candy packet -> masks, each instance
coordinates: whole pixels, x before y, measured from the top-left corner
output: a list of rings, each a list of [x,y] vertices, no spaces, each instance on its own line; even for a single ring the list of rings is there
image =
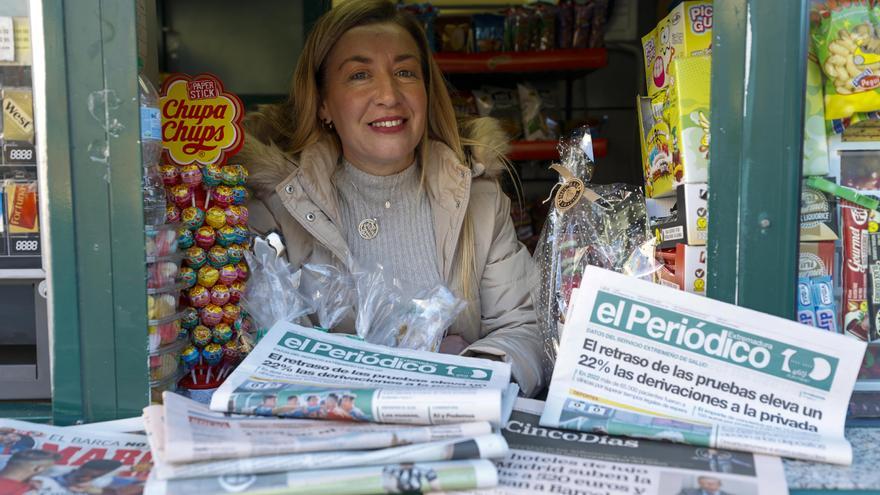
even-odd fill
[[[302,280],[299,288],[305,298],[311,302],[318,325],[321,329],[330,330],[336,328],[346,319],[352,317],[357,298],[355,280],[347,270],[332,265],[314,264],[305,264],[302,268]]]
[[[594,185],[587,186],[594,169],[592,139],[588,128],[581,128],[559,143],[561,163],[551,167],[560,173],[560,181],[534,255],[536,279],[532,295],[544,344],[543,367],[546,374],[550,377],[557,353],[561,329],[564,322],[572,292],[580,286],[583,271],[589,264],[636,277],[650,279],[662,266],[654,257],[656,242],[648,232],[645,199],[640,189],[626,184]]]
[[[868,0],[845,2],[831,0],[814,5],[811,10],[811,35],[821,68],[826,75],[825,92],[825,116],[827,120],[843,119],[856,113],[880,110],[880,35],[878,31],[878,7]]]

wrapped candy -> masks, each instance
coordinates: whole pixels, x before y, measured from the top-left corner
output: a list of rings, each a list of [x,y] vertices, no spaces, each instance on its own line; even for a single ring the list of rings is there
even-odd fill
[[[223,355],[222,346],[216,343],[210,343],[206,345],[202,351],[203,356],[208,365],[213,366],[219,364],[221,360]]]
[[[240,218],[239,225],[247,225],[249,218],[249,210],[247,206],[241,205],[232,205],[234,206],[238,206],[239,208],[240,214]]]
[[[228,206],[232,203],[233,199],[233,188],[224,185],[220,185],[214,189],[211,193],[211,200],[216,204],[224,208]]]
[[[233,335],[233,331],[229,324],[222,322],[216,324],[212,330],[212,338],[213,342],[219,344],[223,345],[230,341]]]
[[[246,226],[241,225],[237,225],[233,227],[236,239],[235,243],[243,245],[248,245],[250,234]]]
[[[203,182],[207,187],[212,188],[220,186],[223,182],[222,177],[222,166],[216,163],[206,165],[203,172]]]
[[[648,233],[645,200],[639,188],[623,184],[586,186],[594,169],[591,137],[588,130],[580,130],[561,142],[559,148],[562,165],[555,167],[562,177],[534,255],[539,281],[533,286],[532,295],[544,344],[543,366],[547,379],[551,375],[559,344],[559,329],[563,325],[572,291],[580,285],[582,272],[588,264],[637,277],[649,277],[661,267],[654,259],[655,240]]]
[[[238,225],[242,223],[242,207],[237,205],[231,205],[226,208],[224,212],[225,216],[225,221],[227,225],[232,226]]]
[[[189,299],[189,303],[192,307],[196,308],[200,308],[205,306],[210,303],[210,295],[208,289],[200,285],[196,285],[189,290],[187,294]]]
[[[180,222],[181,218],[181,212],[180,208],[173,204],[168,204],[166,208],[166,223],[172,224]]]
[[[194,235],[196,245],[206,250],[213,246],[215,244],[216,234],[213,228],[207,225],[203,225],[197,229]]]
[[[220,284],[215,284],[211,289],[211,303],[220,306],[227,304],[230,300],[231,296],[230,288],[224,285]]]
[[[181,360],[186,368],[191,368],[195,366],[199,363],[200,357],[200,351],[195,346],[189,345],[184,348],[181,352]]]
[[[171,201],[179,207],[184,208],[192,203],[193,197],[193,192],[191,188],[184,184],[176,184],[168,190]]]
[[[230,299],[229,302],[235,304],[239,302],[241,297],[245,290],[245,286],[243,282],[237,280],[229,284]],[[236,272],[236,278],[237,276],[237,270]]]
[[[192,330],[199,324],[200,320],[199,314],[197,309],[193,307],[187,307],[183,312],[181,319],[181,323],[182,327],[188,330]]]
[[[235,265],[236,268],[238,280],[245,282],[249,277],[249,270],[247,264],[244,262],[240,262]]]
[[[246,187],[239,185],[232,188],[232,197],[231,202],[235,205],[242,205],[246,203],[249,198],[250,194]]]
[[[197,273],[192,267],[184,266],[179,269],[177,276],[179,281],[183,283],[186,288],[190,288],[194,286],[197,282]]]
[[[225,210],[216,206],[214,206],[209,208],[206,212],[205,221],[209,226],[215,229],[219,229],[227,224],[227,216]]]
[[[217,235],[216,240],[218,244],[224,247],[228,247],[230,245],[237,242],[239,240],[238,233],[233,226],[226,225],[217,230]]]
[[[216,284],[220,277],[220,272],[212,266],[208,265],[205,265],[198,269],[197,278],[198,284],[206,288],[211,288]]]
[[[228,286],[237,280],[239,276],[238,271],[235,265],[226,265],[220,268],[219,273],[220,282],[224,285]]]
[[[182,183],[187,185],[192,188],[201,184],[202,180],[202,174],[200,168],[194,164],[188,164],[190,165],[185,165],[180,168],[180,179]]]
[[[166,187],[173,186],[180,183],[180,175],[179,170],[177,166],[172,164],[164,164],[159,167],[159,169],[162,180]]]
[[[205,212],[199,208],[194,206],[184,207],[181,213],[181,221],[184,227],[190,230],[195,230],[204,224]]]
[[[202,325],[198,325],[191,332],[193,344],[198,347],[204,347],[211,342],[212,337],[212,333],[211,329],[206,326]]]
[[[241,313],[241,309],[238,305],[232,304],[227,304],[222,307],[222,321],[232,325],[239,317]]]
[[[205,264],[207,260],[207,256],[205,251],[202,247],[194,246],[189,248],[185,252],[185,261],[187,265],[195,269],[199,269]]]
[[[228,186],[234,186],[241,185],[244,178],[241,171],[242,167],[239,165],[227,165],[222,167],[221,172],[221,179],[223,183]]]
[[[241,245],[237,244],[230,244],[226,249],[227,258],[229,263],[237,263],[241,261],[243,257],[243,249]]]
[[[217,245],[215,245],[209,249],[207,254],[208,258],[208,263],[215,268],[219,268],[229,263],[229,259],[228,252],[227,248]]]
[[[212,327],[224,320],[224,310],[220,306],[213,304],[208,304],[199,311],[201,323],[206,326]]]
[[[194,236],[192,231],[184,227],[178,230],[178,248],[182,250],[190,248],[194,246],[195,242]]]

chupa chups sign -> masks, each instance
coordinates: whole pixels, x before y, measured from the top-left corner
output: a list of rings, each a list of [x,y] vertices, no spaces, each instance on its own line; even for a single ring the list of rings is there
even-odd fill
[[[184,74],[175,74],[167,79],[163,85],[160,98],[163,146],[168,157],[172,162],[181,165],[195,163],[203,165],[220,162],[239,151],[243,143],[243,129],[241,123],[244,111],[241,100],[235,95],[224,91],[221,81],[213,74],[201,74],[194,77]]]

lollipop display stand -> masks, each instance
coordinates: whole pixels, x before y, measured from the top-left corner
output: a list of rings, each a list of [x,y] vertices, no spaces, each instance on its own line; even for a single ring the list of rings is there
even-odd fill
[[[182,253],[182,264],[176,277],[181,289],[179,327],[165,329],[168,336],[174,333],[179,344],[157,350],[155,354],[157,369],[172,362],[172,356],[179,355],[178,384],[181,392],[203,397],[220,383],[250,349],[249,331],[252,326],[248,316],[238,304],[249,274],[243,253],[249,247],[248,210],[244,204],[250,195],[246,188],[247,168],[227,161],[241,147],[243,135],[241,124],[243,106],[235,95],[224,92],[222,84],[214,75],[202,74],[197,76],[173,75],[164,82],[160,96],[163,122],[163,159],[159,174],[167,192],[166,222],[177,226],[174,236],[177,249]],[[157,385],[168,386],[159,378]]]

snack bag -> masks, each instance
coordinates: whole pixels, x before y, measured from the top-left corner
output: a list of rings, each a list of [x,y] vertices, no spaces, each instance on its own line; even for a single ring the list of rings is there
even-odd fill
[[[474,44],[475,52],[494,52],[503,50],[504,38],[504,32],[505,16],[494,14],[475,14],[472,19],[474,36]]]
[[[880,36],[877,31],[878,9],[868,0],[857,0],[849,2],[828,1],[813,10],[811,32],[815,51],[823,71],[827,77],[825,87],[825,118],[829,120],[847,118],[858,112],[868,112],[880,109]]]
[[[524,138],[527,140],[544,140],[553,138],[547,125],[545,116],[542,110],[542,100],[537,91],[531,84],[525,83],[518,83],[517,88],[521,112]]]

